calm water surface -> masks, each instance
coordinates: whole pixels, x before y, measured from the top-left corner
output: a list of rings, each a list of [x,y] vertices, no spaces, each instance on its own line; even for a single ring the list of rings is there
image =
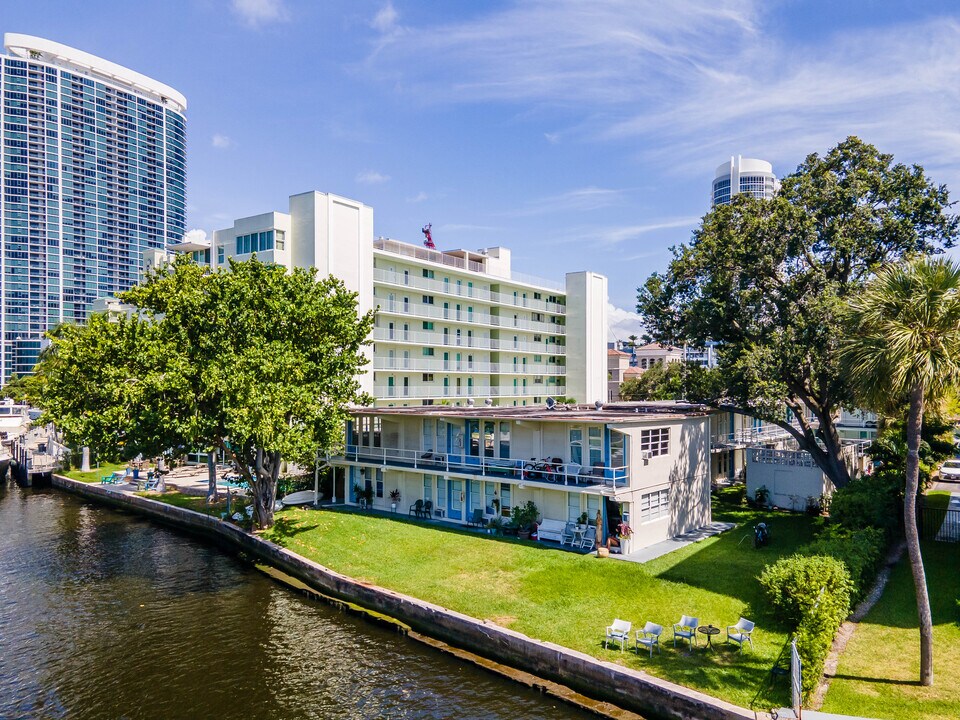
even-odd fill
[[[401,718],[552,718],[582,720],[595,717],[432,650],[406,638],[293,593],[222,551],[135,517],[92,505],[56,490],[33,491],[0,482],[0,718]]]

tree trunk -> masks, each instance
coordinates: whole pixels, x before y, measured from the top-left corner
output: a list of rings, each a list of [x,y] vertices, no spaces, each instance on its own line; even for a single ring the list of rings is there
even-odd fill
[[[208,470],[208,495],[207,499],[209,503],[217,502],[218,498],[216,466],[215,458],[214,454],[216,450],[212,449],[208,452],[207,468]]]
[[[907,437],[906,482],[904,504],[904,518],[907,549],[916,592],[916,598],[920,629],[920,679],[923,686],[933,685],[933,653],[932,618],[919,539],[917,524],[917,497],[919,478],[919,450],[924,409],[924,394],[922,385],[917,385],[911,390],[909,413],[907,425]]]
[[[254,507],[253,520],[258,529],[265,529],[271,527],[274,522],[275,484],[269,476],[262,476],[258,474],[251,490]]]

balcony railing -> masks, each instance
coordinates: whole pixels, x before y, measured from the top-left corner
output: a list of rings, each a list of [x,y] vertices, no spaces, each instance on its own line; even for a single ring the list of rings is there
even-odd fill
[[[552,462],[514,458],[496,458],[492,457],[395,448],[374,448],[348,444],[343,455],[335,459],[383,466],[417,470],[427,473],[451,473],[487,477],[518,482],[535,482],[574,487],[594,486],[625,487],[629,485],[629,472],[627,466],[607,466],[599,462],[588,468],[575,463]]]
[[[520,308],[538,310],[559,315],[566,314],[566,305],[528,297],[521,293],[516,295],[492,291],[459,282],[420,277],[415,275],[381,268],[374,268],[374,282],[392,285],[398,287],[407,287],[428,292],[464,298],[486,303],[506,305]]]
[[[461,347],[513,352],[530,353],[561,356],[566,354],[565,344],[515,341],[511,338],[499,339],[471,335],[458,337],[454,335],[428,331],[406,330],[401,328],[375,327],[373,333],[373,338],[377,341],[404,343],[431,346]]]
[[[755,463],[781,465],[813,468],[818,467],[816,463],[808,452],[804,451],[778,450],[763,448],[754,448],[750,450],[750,460]]]
[[[565,325],[545,321],[531,320],[496,315],[466,309],[444,308],[429,304],[384,299],[379,304],[379,311],[383,313],[457,322],[534,331],[549,334],[563,335],[566,331]]]
[[[551,364],[499,363],[484,361],[450,360],[396,357],[374,357],[374,370],[381,371],[449,372],[458,373],[525,375],[551,376],[566,375],[565,365]]]
[[[405,386],[375,385],[374,390],[374,397],[383,399],[398,398],[424,399],[428,398],[457,400],[456,399],[499,397],[563,397],[567,394],[565,386],[543,383],[525,387],[499,386],[451,386],[441,387],[425,385]]]
[[[774,442],[791,437],[790,433],[782,427],[773,424],[760,427],[746,428],[732,433],[715,435],[712,439],[712,445],[714,449],[723,449],[731,447],[742,447],[769,442]],[[799,424],[794,424],[795,428],[800,429]]]

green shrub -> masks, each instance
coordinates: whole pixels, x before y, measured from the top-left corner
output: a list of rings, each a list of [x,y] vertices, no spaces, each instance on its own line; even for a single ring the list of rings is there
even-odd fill
[[[850,603],[853,607],[861,600],[868,590],[883,560],[887,545],[887,540],[884,530],[874,527],[863,527],[859,529],[852,529],[837,525],[828,525],[821,531],[813,542],[800,548],[798,552],[803,555],[826,556],[838,559],[845,565],[852,582]]]
[[[829,649],[836,633],[849,611],[853,584],[845,564],[836,558],[820,555],[801,555],[797,554],[780,560],[764,569],[760,581],[766,595],[776,611],[796,629],[797,647],[803,666],[802,680],[804,695],[808,695],[818,684]]]
[[[891,540],[899,531],[899,501],[903,487],[903,476],[899,471],[886,470],[855,480],[845,487],[836,491],[833,495],[830,508],[830,524],[836,524],[854,530],[866,527],[881,528]]]
[[[777,613],[793,627],[797,626],[816,604],[838,618],[837,627],[849,613],[852,584],[850,575],[842,561],[832,557],[794,554],[765,567],[760,577],[760,582],[768,599]]]

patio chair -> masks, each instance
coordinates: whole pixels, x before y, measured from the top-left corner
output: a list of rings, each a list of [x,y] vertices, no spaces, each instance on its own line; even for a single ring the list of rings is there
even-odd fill
[[[433,504],[431,500],[426,500],[423,504],[422,512],[422,516],[428,519],[432,517],[433,511]]]
[[[727,641],[737,643],[740,647],[740,652],[742,653],[744,643],[748,642],[753,650],[752,641],[752,632],[755,626],[753,622],[741,617],[735,625],[727,626]]]
[[[662,626],[648,621],[643,628],[636,633],[636,646],[638,654],[641,646],[649,648],[649,652],[651,659],[654,646],[660,654],[661,650],[659,640],[663,630]]]
[[[674,647],[676,647],[677,638],[685,639],[689,641],[691,650],[692,651],[693,646],[697,644],[697,628],[699,624],[699,618],[683,615],[678,623],[674,624]]]
[[[418,499],[409,508],[408,515],[413,515],[416,517],[421,517],[423,510],[423,506],[424,502],[422,499]]]
[[[485,524],[484,517],[483,509],[479,508],[475,508],[472,512],[472,516],[468,522],[468,524],[472,526],[481,527]]]
[[[579,545],[580,549],[592,548],[595,543],[597,530],[595,526],[589,526],[587,529]]]
[[[608,648],[611,641],[620,643],[621,651],[623,651],[626,643],[629,639],[629,635],[632,627],[632,623],[628,621],[624,621],[619,619],[615,619],[612,625],[607,627],[605,635],[604,644]]]
[[[572,522],[567,522],[561,534],[560,543],[561,547],[569,543],[572,547],[576,537],[576,525]]]

